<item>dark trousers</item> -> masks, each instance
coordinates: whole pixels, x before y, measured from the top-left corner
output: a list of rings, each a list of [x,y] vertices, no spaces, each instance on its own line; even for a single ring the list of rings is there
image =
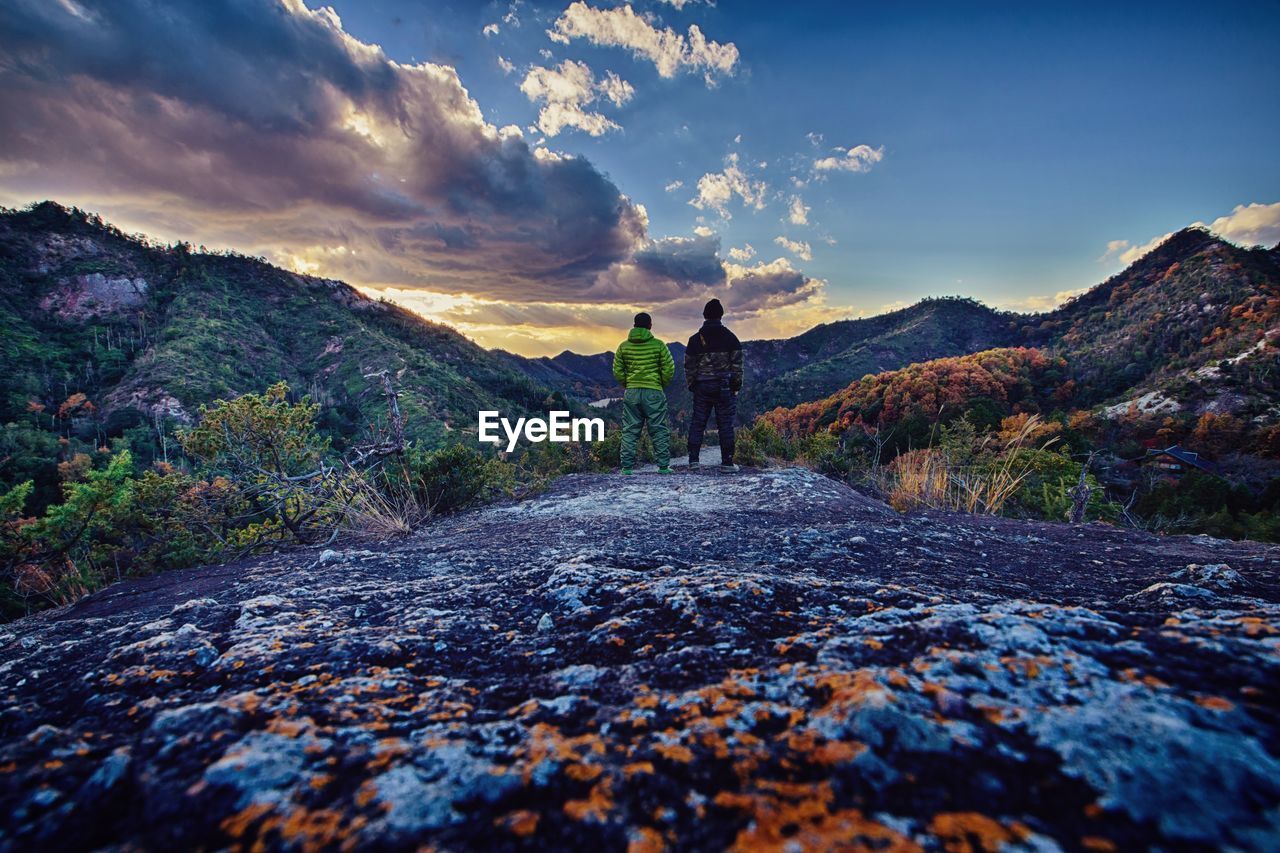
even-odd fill
[[[693,405],[688,442],[691,462],[697,461],[707,423],[714,408],[723,464],[730,464],[733,458],[735,442],[736,395],[731,389],[728,382],[700,381],[693,386]]]

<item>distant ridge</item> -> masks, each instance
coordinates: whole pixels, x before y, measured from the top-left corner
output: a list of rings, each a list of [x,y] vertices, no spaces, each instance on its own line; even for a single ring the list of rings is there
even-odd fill
[[[1270,339],[1280,340],[1280,249],[1245,249],[1227,242],[1199,227],[1181,230],[1121,272],[1052,311],[1027,314],[999,311],[967,297],[928,298],[911,306],[874,317],[825,323],[789,339],[744,341],[748,379],[739,405],[744,417],[827,397],[867,376],[936,359],[965,355],[999,347],[1033,346],[1066,360],[1066,376],[1077,385],[1081,406],[1117,401],[1120,406],[1145,395],[1177,410],[1239,412],[1249,417],[1276,417],[1277,372],[1252,355],[1270,353]],[[618,396],[609,369],[611,354],[582,355],[566,352],[552,358],[532,359],[510,356],[511,364],[537,380],[580,399]],[[687,395],[680,385],[670,392],[676,410],[687,407]],[[1226,374],[1218,363],[1228,362]]]

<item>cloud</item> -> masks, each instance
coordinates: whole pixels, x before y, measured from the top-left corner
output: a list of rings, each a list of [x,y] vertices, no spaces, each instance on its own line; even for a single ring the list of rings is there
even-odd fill
[[[682,180],[677,179],[667,184],[664,188],[665,191],[669,193],[674,192],[679,189],[684,185]]]
[[[1262,245],[1270,247],[1280,243],[1280,202],[1271,204],[1254,203],[1247,205],[1236,205],[1231,214],[1217,218],[1206,226],[1209,230],[1230,241],[1242,246]]]
[[[697,183],[698,195],[688,203],[701,210],[713,209],[724,219],[732,218],[727,207],[736,195],[745,206],[759,210],[765,208],[768,187],[765,182],[753,179],[740,167],[738,153],[731,153],[726,161],[726,168],[720,172],[704,174]]]
[[[1099,262],[1107,261],[1113,257],[1117,257],[1131,245],[1128,240],[1119,239],[1109,241],[1105,252],[1098,258]]]
[[[733,305],[738,312],[757,313],[781,308],[802,302],[816,295],[825,283],[807,276],[793,267],[786,258],[778,258],[771,262],[760,262],[751,267],[729,262],[724,264],[727,277],[728,297],[723,300],[727,306]]]
[[[668,271],[686,277],[689,286],[661,294],[635,294],[627,301],[586,303],[542,302],[511,303],[469,298],[442,298],[416,291],[385,291],[377,293],[444,321],[492,345],[536,355],[554,355],[568,348],[581,353],[612,350],[626,333],[636,312],[644,310],[653,314],[655,333],[665,340],[681,340],[700,325],[702,307],[712,295],[722,300],[734,329],[743,337],[786,337],[830,320],[834,310],[825,304],[824,282],[805,276],[784,259],[749,266],[733,263],[717,264],[713,257],[719,243],[715,239],[677,238],[657,242],[643,263],[666,267]],[[700,278],[715,271],[716,281],[700,284]]]
[[[515,65],[509,60],[501,56],[497,56],[497,63],[505,75],[509,75],[515,71]]]
[[[541,340],[538,323],[573,322],[641,304],[697,319],[686,303],[739,286],[745,310],[807,311],[819,301],[824,284],[793,270],[734,271],[720,258],[718,237],[663,238],[650,236],[647,213],[586,159],[551,150],[514,127],[490,124],[451,66],[433,63],[399,63],[346,32],[333,9],[310,9],[300,0],[238,0],[233,4],[175,4],[158,15],[150,0],[71,6],[37,0],[9,0],[0,19],[0,115],[21,119],[0,121],[0,197],[11,203],[49,197],[101,212],[127,230],[235,249],[400,299],[446,321],[467,305],[574,306],[567,314],[527,314],[526,340]],[[562,82],[568,95],[553,102],[580,106],[581,77],[562,64],[530,84],[548,106]],[[589,75],[591,104],[625,102],[631,89],[621,78]],[[501,331],[459,321],[459,328],[489,344],[505,339]],[[752,205],[764,192],[742,175],[739,196]]]
[[[606,72],[605,79],[597,81],[591,69],[585,63],[566,59],[556,68],[532,67],[519,87],[531,102],[541,103],[537,127],[550,138],[556,136],[566,127],[575,127],[593,136],[599,136],[611,130],[621,129],[616,123],[597,112],[588,111],[584,108],[605,99],[617,106],[625,104],[634,94],[634,88],[611,71]]]
[[[1187,226],[1205,228],[1222,238],[1241,246],[1274,246],[1280,243],[1280,202],[1269,204],[1254,203],[1236,205],[1230,214],[1218,217],[1208,224],[1198,220]],[[1161,245],[1176,232],[1169,232],[1141,244],[1133,244],[1129,240],[1119,239],[1108,241],[1106,251],[1097,259],[1104,264],[1117,261],[1126,266],[1135,262]]]
[[[714,230],[707,226],[703,225],[698,225],[694,227],[693,232],[698,236],[705,237],[709,237],[715,234]]]
[[[0,37],[0,112],[25,119],[0,123],[5,188],[9,193],[89,200],[107,213],[122,208],[146,211],[145,227],[172,234],[171,222],[194,222],[202,242],[279,256],[339,245],[354,250],[325,269],[359,281],[451,291],[477,290],[518,298],[533,292],[561,293],[587,289],[597,273],[626,258],[647,239],[644,212],[583,158],[539,158],[520,134],[489,125],[452,68],[433,63],[400,64],[345,32],[331,9],[310,10],[299,1],[238,3],[236,27],[225,26],[226,8],[197,4],[178,6],[157,17],[147,0],[129,0],[94,8],[91,23],[38,0],[9,3]]]
[[[756,255],[756,251],[751,244],[747,243],[740,247],[730,248],[728,253],[730,258],[735,261],[742,262],[748,261]]]
[[[777,244],[798,257],[803,260],[808,261],[812,261],[812,251],[809,243],[802,241],[794,241],[789,239],[784,236],[777,236],[774,241]]]
[[[802,199],[798,196],[792,196],[789,206],[788,213],[788,220],[791,224],[798,225],[809,225],[808,214],[811,208],[803,203]]]
[[[1126,266],[1131,264],[1147,254],[1157,248],[1172,236],[1174,232],[1169,232],[1163,235],[1153,238],[1142,245],[1133,245],[1127,240],[1113,240],[1108,242],[1106,252],[1099,258],[1099,262],[1109,262],[1116,259]]]
[[[883,145],[879,148],[872,148],[864,143],[847,149],[839,147],[833,149],[838,155],[818,159],[814,161],[814,168],[819,171],[845,171],[859,173],[869,171],[872,166],[883,159]]]
[[[709,86],[713,83],[716,75],[732,75],[739,59],[739,51],[733,43],[722,44],[707,40],[697,25],[690,26],[685,36],[669,28],[659,28],[644,17],[637,15],[630,5],[606,9],[593,8],[580,0],[569,5],[547,33],[552,40],[565,44],[576,38],[584,39],[595,45],[621,47],[629,50],[636,56],[651,61],[661,77],[672,78],[682,69],[702,71]]]
[[[1066,302],[1090,289],[1088,286],[1056,292],[1052,295],[1036,295],[1007,300],[997,303],[996,307],[1026,313],[1039,313],[1051,311]]]
[[[491,37],[497,35],[501,29],[497,23],[489,23],[482,28],[482,34],[487,37]]]
[[[660,2],[673,6],[678,11],[682,11],[685,6],[698,3],[701,0],[660,0]]]

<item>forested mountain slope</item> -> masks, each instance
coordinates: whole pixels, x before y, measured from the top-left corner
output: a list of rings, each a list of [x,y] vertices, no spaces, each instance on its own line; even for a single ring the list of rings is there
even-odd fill
[[[162,434],[175,425],[189,423],[201,404],[263,389],[280,379],[323,404],[324,429],[339,446],[356,438],[370,422],[386,419],[381,381],[370,375],[388,370],[399,392],[410,436],[434,446],[454,432],[475,428],[477,409],[498,409],[513,415],[545,410],[550,391],[458,333],[391,304],[371,300],[344,283],[293,274],[252,258],[197,252],[184,245],[165,247],[126,235],[94,218],[47,202],[30,210],[0,213],[0,356],[6,368],[0,378],[0,423],[4,424],[0,485],[48,477],[58,452],[58,439],[80,441],[89,449],[123,436],[142,462],[161,452]]]

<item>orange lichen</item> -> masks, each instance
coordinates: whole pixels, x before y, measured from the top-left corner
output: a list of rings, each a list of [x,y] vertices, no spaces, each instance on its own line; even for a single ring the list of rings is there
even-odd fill
[[[565,769],[566,775],[577,781],[591,781],[598,777],[602,771],[601,767],[585,764],[570,764]]]
[[[634,762],[624,765],[622,769],[625,776],[628,778],[641,774],[653,774],[655,770],[653,763],[648,761]]]
[[[690,763],[694,757],[692,751],[687,747],[681,744],[675,744],[657,743],[654,748],[657,753],[668,760],[680,763]]]
[[[820,713],[830,713],[834,711],[846,711],[853,706],[859,706],[871,699],[893,699],[889,690],[877,680],[871,670],[859,669],[852,673],[835,672],[822,674],[814,682],[814,687],[819,690],[830,691]]]
[[[1038,677],[1041,671],[1042,663],[1049,661],[1043,657],[1033,658],[1017,656],[1004,656],[999,659],[1013,675],[1021,673],[1025,678],[1031,679]]]
[[[266,726],[266,730],[272,733],[286,736],[292,738],[296,738],[305,731],[306,727],[302,724],[294,720],[288,720],[277,717],[271,719]]]
[[[980,706],[979,710],[989,722],[996,724],[1002,723],[1007,719],[1007,715],[1002,709],[991,706]]]
[[[360,786],[355,795],[354,800],[357,806],[364,807],[370,804],[376,797],[378,792],[375,784],[371,781],[367,781]]]
[[[735,850],[783,849],[794,845],[800,849],[830,849],[835,848],[872,849],[894,853],[916,853],[920,848],[908,838],[890,828],[869,819],[856,809],[831,809],[833,794],[829,782],[813,784],[775,782],[761,780],[760,786],[767,792],[753,793],[720,792],[713,801],[718,807],[743,811],[751,821],[737,835],[732,845]]]
[[[252,825],[272,810],[272,805],[268,803],[257,803],[248,806],[235,814],[228,817],[221,821],[220,827],[225,834],[232,838],[238,839],[243,837]]]
[[[610,778],[606,777],[592,787],[587,798],[567,801],[564,805],[564,812],[570,818],[576,821],[582,821],[591,820],[602,823],[606,822],[608,814],[614,805],[612,794],[612,783]]]
[[[811,763],[828,766],[852,761],[867,750],[867,746],[859,742],[831,741],[807,731],[797,732],[793,731],[786,734],[786,744],[791,751]]]
[[[630,830],[627,853],[658,853],[666,848],[661,834],[656,830],[650,827],[637,827]]]
[[[342,813],[327,809],[312,810],[303,808],[296,808],[284,820],[279,829],[281,835],[285,840],[299,842],[303,850],[317,850],[329,847],[343,837],[345,817]]]
[[[1112,853],[1118,849],[1117,845],[1109,839],[1098,836],[1083,836],[1080,841],[1081,847],[1087,850],[1096,851],[1100,853]]]
[[[606,750],[605,745],[598,734],[590,733],[570,738],[565,736],[554,726],[544,723],[539,723],[531,728],[528,744],[522,749],[519,758],[523,761],[522,776],[525,785],[531,782],[534,770],[539,764],[546,760],[574,765],[582,763],[584,753],[598,755],[603,755]]]
[[[1222,697],[1214,696],[1199,695],[1195,697],[1195,702],[1202,707],[1212,710],[1226,712],[1234,710],[1236,704]]]
[[[1235,620],[1244,626],[1245,632],[1248,636],[1255,636],[1260,633],[1273,634],[1277,633],[1277,629],[1273,626],[1264,622],[1261,617],[1247,616],[1249,617],[1240,617]]]
[[[508,831],[519,837],[528,837],[536,832],[540,819],[540,814],[530,810],[517,810],[495,820],[495,824],[503,827]]]
[[[929,826],[929,831],[943,843],[943,849],[949,853],[996,853],[1007,844],[1025,840],[1032,834],[1026,826],[1016,821],[1007,826],[988,816],[975,812],[936,813]]]

